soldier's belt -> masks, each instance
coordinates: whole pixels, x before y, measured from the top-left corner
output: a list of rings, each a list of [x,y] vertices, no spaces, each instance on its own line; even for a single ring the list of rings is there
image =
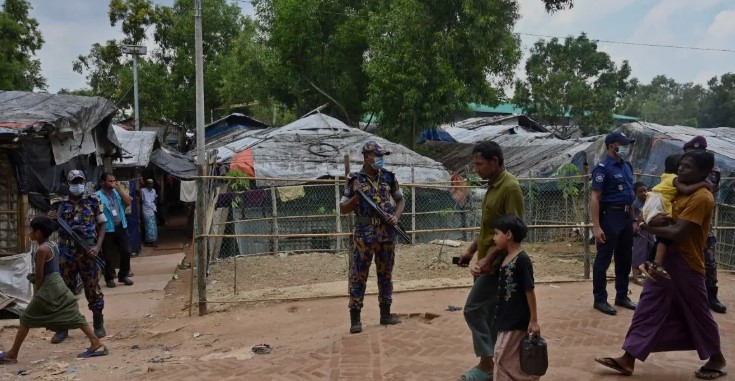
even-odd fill
[[[380,218],[374,217],[361,216],[357,216],[355,219],[355,223],[357,224],[366,225],[379,225],[383,224],[383,223]]]

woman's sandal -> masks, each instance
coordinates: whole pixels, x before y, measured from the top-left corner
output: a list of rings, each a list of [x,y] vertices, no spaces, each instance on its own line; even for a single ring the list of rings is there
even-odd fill
[[[655,282],[658,281],[654,278],[660,277],[670,281],[671,277],[670,274],[662,267],[654,262],[647,261],[640,265],[639,269],[644,276],[648,279]]]

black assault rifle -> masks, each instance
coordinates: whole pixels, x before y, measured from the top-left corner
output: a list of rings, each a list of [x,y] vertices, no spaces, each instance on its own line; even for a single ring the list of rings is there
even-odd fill
[[[75,248],[80,249],[84,252],[85,256],[91,249],[91,248],[71,227],[67,222],[62,219],[61,213],[57,212],[57,216],[56,220],[59,225],[75,243]],[[105,260],[101,257],[101,253],[97,253],[94,257],[95,262],[99,268],[99,269],[104,270],[105,266]]]
[[[377,215],[380,220],[386,224],[390,225],[388,222],[388,216],[374,201],[374,200],[364,193],[360,188],[356,190],[360,196]],[[399,224],[392,227],[400,237],[404,239],[408,244],[412,243],[410,236],[407,233]]]

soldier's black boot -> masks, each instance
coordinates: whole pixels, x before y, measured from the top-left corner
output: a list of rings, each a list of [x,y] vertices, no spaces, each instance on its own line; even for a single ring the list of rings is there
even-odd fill
[[[103,324],[103,314],[100,312],[93,312],[93,323],[94,333],[98,338],[102,338],[106,336],[106,332],[104,327]]]
[[[63,342],[68,336],[68,330],[64,330],[64,331],[57,331],[51,339],[51,343],[56,344]]]
[[[390,313],[391,305],[389,304],[381,304],[379,305],[380,309],[380,325],[393,325],[401,323],[401,321]]]
[[[353,334],[362,332],[362,326],[361,322],[360,313],[361,311],[357,309],[350,309],[350,321],[351,319],[350,333]]]
[[[708,299],[709,307],[714,311],[718,313],[726,313],[727,309],[725,305],[720,302],[717,296],[718,291],[718,287],[714,287],[708,288]]]

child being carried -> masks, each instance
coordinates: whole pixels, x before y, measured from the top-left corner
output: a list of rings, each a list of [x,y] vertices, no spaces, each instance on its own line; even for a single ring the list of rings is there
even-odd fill
[[[672,205],[675,197],[679,194],[688,195],[703,187],[711,189],[712,183],[705,181],[690,185],[681,184],[677,180],[677,174],[680,160],[682,155],[675,154],[667,157],[665,163],[665,173],[662,174],[660,183],[652,188],[647,195],[646,201],[641,210],[641,223],[656,227],[672,225],[675,221],[672,217]],[[667,271],[662,267],[668,247],[673,243],[669,240],[657,239],[655,247],[655,257],[641,264],[639,268],[644,276],[654,281],[654,276],[659,276],[665,279],[672,279]]]

